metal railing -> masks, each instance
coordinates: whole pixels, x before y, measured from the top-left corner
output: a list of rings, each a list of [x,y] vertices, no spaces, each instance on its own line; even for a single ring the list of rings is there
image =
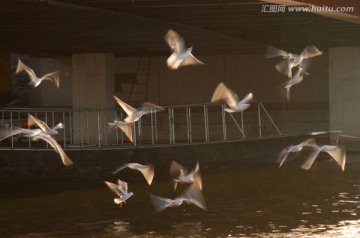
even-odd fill
[[[255,103],[246,111],[239,113],[227,113],[224,109],[226,108],[225,104],[217,103],[206,103],[204,104],[192,104],[167,106],[165,111],[144,115],[139,121],[133,124],[133,143],[129,141],[125,134],[120,129],[109,130],[108,123],[117,120],[123,120],[127,115],[120,109],[82,109],[60,108],[10,108],[0,110],[0,125],[1,129],[10,128],[14,126],[31,128],[25,123],[30,114],[44,121],[51,127],[60,122],[64,123],[64,128],[54,137],[64,148],[79,147],[79,148],[90,147],[124,146],[153,145],[186,144],[200,142],[204,143],[218,141],[224,141],[234,139],[241,139],[247,137],[263,137],[263,129],[262,110],[275,129],[275,133],[281,135],[280,131],[262,103]],[[29,138],[18,135],[4,140],[0,141],[0,149],[20,149],[49,148],[46,142],[33,141]]]

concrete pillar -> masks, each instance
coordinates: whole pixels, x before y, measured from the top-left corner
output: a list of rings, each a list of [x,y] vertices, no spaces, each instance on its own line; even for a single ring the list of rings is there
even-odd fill
[[[329,100],[330,122],[330,130],[341,130],[345,133],[360,135],[360,67],[359,69],[360,61],[360,47],[338,47],[329,49]]]
[[[11,78],[11,54],[9,53],[0,52],[0,101],[0,105],[3,105],[10,102],[11,100],[12,85]]]
[[[79,109],[79,112],[74,113],[73,122],[73,135],[74,143],[91,144],[98,144],[99,140],[104,144],[104,134],[106,137],[106,128],[102,127],[105,125],[104,120],[109,121],[114,120],[112,111],[112,119],[97,109],[113,109],[115,104],[113,99],[114,89],[114,77],[113,60],[114,58],[112,53],[100,54],[91,53],[93,54],[74,54],[72,58],[73,74],[72,72],[73,82],[73,109]],[[98,123],[98,119],[100,119],[102,123]],[[100,128],[97,126],[100,124]]]

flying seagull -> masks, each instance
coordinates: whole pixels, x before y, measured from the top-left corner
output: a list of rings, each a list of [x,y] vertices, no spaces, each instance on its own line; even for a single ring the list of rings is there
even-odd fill
[[[47,124],[39,119],[35,117],[30,114],[28,120],[30,124],[37,124],[40,128],[32,129],[28,129],[17,127],[13,127],[8,129],[0,130],[0,141],[4,139],[18,134],[22,134],[26,137],[30,137],[34,141],[43,140],[47,142],[55,151],[60,157],[64,165],[68,166],[73,164],[73,163],[66,154],[62,148],[57,142],[51,135],[58,134],[57,129],[64,128],[62,123],[57,124],[54,128],[49,128]]]
[[[185,201],[185,203],[193,204],[199,207],[204,210],[207,210],[203,196],[201,192],[201,191],[196,184],[191,184],[188,189],[186,189],[184,193],[172,200],[172,199],[162,197],[151,194],[150,195],[154,206],[157,211],[160,212],[166,209],[166,208],[175,207],[182,205]]]
[[[59,72],[57,71],[47,74],[39,78],[36,75],[32,69],[24,64],[20,59],[18,59],[18,63],[16,71],[16,73],[20,73],[20,72],[24,71],[27,73],[30,78],[30,80],[29,85],[35,88],[35,87],[39,86],[42,81],[45,80],[49,80],[55,84],[58,89],[59,87]]]
[[[171,177],[174,182],[174,187],[176,190],[178,182],[179,183],[181,184],[186,183],[196,183],[201,191],[202,188],[202,181],[199,167],[199,163],[197,161],[195,168],[190,172],[186,171],[188,170],[178,163],[174,161],[172,161],[170,168],[170,175]]]
[[[182,36],[181,36],[176,32],[175,31],[170,29],[165,35],[165,40],[173,53],[171,55],[167,60],[167,65],[170,69],[175,70],[179,68],[180,67],[188,65],[194,65],[205,64],[202,62],[193,56],[191,52],[193,48],[191,45],[191,47],[186,49],[185,46],[185,42]]]
[[[149,185],[152,183],[154,175],[154,166],[152,165],[144,165],[137,163],[129,163],[125,164],[114,171],[113,174],[115,174],[122,170],[126,168],[130,168],[131,169],[140,171],[143,175]]]
[[[287,160],[290,153],[298,153],[303,150],[304,147],[317,148],[318,146],[315,141],[314,138],[309,138],[311,139],[304,140],[304,141],[300,143],[295,145],[291,145],[281,150],[281,151],[278,158],[279,167],[281,167],[283,163]],[[292,158],[293,160],[297,154]]]
[[[112,182],[105,181],[105,183],[109,188],[111,190],[116,193],[119,197],[118,198],[114,198],[114,203],[118,205],[122,206],[123,203],[126,203],[126,200],[130,198],[130,197],[134,195],[133,192],[128,192],[128,184],[125,182],[118,179],[118,184],[110,183]]]
[[[253,98],[253,94],[251,93],[248,94],[241,100],[240,101],[236,93],[230,89],[222,82],[221,81],[215,90],[211,99],[211,102],[215,102],[222,101],[226,102],[226,103],[228,107],[224,109],[226,111],[230,113],[243,111],[247,109],[250,105],[250,103],[249,103]]]
[[[295,54],[289,53],[283,50],[270,46],[268,46],[265,54],[265,58],[271,58],[281,56],[284,60],[279,63],[275,66],[277,70],[281,73],[285,75],[290,79],[292,78],[292,68],[298,66],[298,65],[302,65],[302,67],[305,67],[303,61],[304,59],[308,59],[323,54],[317,47],[313,45],[308,45],[310,46],[305,47],[301,54]]]
[[[339,165],[343,171],[345,170],[346,154],[345,148],[341,146],[329,145],[323,145],[313,149],[312,151],[306,159],[305,163],[302,166],[303,169],[308,170],[310,169],[315,160],[318,156],[320,152],[325,152],[329,154]]]
[[[135,122],[139,120],[143,115],[161,111],[165,110],[165,108],[149,102],[144,102],[140,108],[138,109],[136,109],[127,104],[114,95],[114,98],[118,104],[125,112],[128,116],[124,119],[124,122],[129,123],[129,124]]]

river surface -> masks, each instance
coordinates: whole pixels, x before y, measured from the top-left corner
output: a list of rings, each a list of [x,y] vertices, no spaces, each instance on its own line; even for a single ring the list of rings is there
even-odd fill
[[[319,161],[310,171],[304,171],[295,163],[289,163],[279,169],[275,164],[251,165],[223,163],[210,167],[200,165],[203,177],[203,195],[206,202],[207,212],[193,205],[185,204],[179,207],[166,209],[158,214],[151,203],[150,193],[164,197],[174,198],[187,188],[184,184],[174,191],[171,181],[165,179],[157,179],[156,174],[151,187],[142,178],[135,182],[129,183],[129,190],[135,194],[122,208],[112,202],[116,195],[107,188],[103,181],[99,181],[91,186],[84,186],[78,181],[60,180],[43,182],[13,178],[11,186],[3,186],[0,199],[0,237],[155,237],[360,237],[360,170],[359,155],[349,155],[344,173],[334,161]],[[114,177],[109,176],[108,181],[115,183]],[[121,179],[121,172],[117,175]]]

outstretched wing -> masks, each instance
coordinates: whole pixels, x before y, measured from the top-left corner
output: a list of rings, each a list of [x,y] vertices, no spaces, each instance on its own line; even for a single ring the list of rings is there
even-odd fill
[[[308,46],[303,50],[302,55],[304,59],[310,58],[313,57],[320,55],[321,55],[324,53],[318,49],[318,48],[313,45],[309,45],[311,46]]]
[[[135,168],[140,171],[143,175],[149,185],[151,185],[152,182],[154,177],[154,166],[152,165],[140,165]]]
[[[5,129],[7,128],[1,129],[0,130],[0,141],[1,141],[9,137],[19,134],[28,132],[28,130],[18,127],[11,127],[13,128]]]
[[[59,72],[57,71],[55,72],[54,72],[47,74],[42,77],[43,80],[49,80],[53,82],[56,86],[58,89],[59,87],[60,82],[59,79]]]
[[[265,58],[271,58],[280,56],[285,57],[289,55],[289,53],[285,51],[274,47],[269,45],[266,50],[265,54]]]
[[[54,138],[49,135],[45,134],[40,134],[35,136],[34,135],[33,140],[43,139],[41,140],[43,140],[50,144],[58,154],[59,154],[64,165],[69,166],[73,164],[73,163],[69,158],[61,147],[56,141]]]
[[[340,166],[343,171],[345,170],[346,156],[346,151],[344,147],[340,146],[339,146],[335,148],[337,149],[327,150],[326,151]]]
[[[204,63],[196,58],[195,56],[190,53],[189,52],[189,56],[185,58],[185,59],[181,61],[180,66],[194,65],[198,65],[200,64],[204,65]]]
[[[162,197],[151,194],[150,195],[151,199],[154,206],[158,213],[164,210],[168,207],[170,206],[172,200],[171,200],[167,198]]]
[[[173,179],[179,178],[179,176],[183,175],[188,174],[188,173],[187,169],[175,161],[172,161],[170,167],[170,177]]]
[[[133,137],[132,124],[127,124],[123,125],[118,125],[118,126],[124,133],[131,142],[133,142]]]
[[[22,71],[25,71],[27,73],[31,80],[36,79],[34,78],[38,78],[37,77],[32,69],[24,64],[20,59],[18,59],[18,63],[16,71],[16,73],[18,73]]]
[[[29,113],[28,122],[30,126],[31,124],[31,126],[36,124],[36,125],[40,127],[40,128],[43,132],[47,133],[50,129],[47,124],[43,121],[35,117],[30,114]]]
[[[221,81],[215,90],[211,99],[211,102],[225,101],[227,104],[227,105],[231,107],[235,107],[239,99],[236,93],[234,92],[230,89],[222,82]]]
[[[247,94],[239,103],[239,104],[243,104],[248,103],[252,100],[253,100],[253,95],[251,92]]]
[[[165,40],[169,46],[172,51],[177,53],[182,52],[185,50],[185,45],[183,37],[181,37],[178,33],[171,29],[165,34]]]
[[[322,148],[320,147],[313,149],[309,154],[304,163],[301,167],[302,168],[306,170],[309,170],[314,162],[318,155],[322,150]]]
[[[157,112],[164,111],[165,109],[165,108],[161,106],[157,105],[153,103],[148,102],[144,102],[142,105],[141,110],[147,111],[145,112],[148,113]]]
[[[185,201],[189,203],[191,203],[199,207],[204,210],[207,210],[206,204],[201,191],[197,184],[194,183],[189,186],[189,187],[184,193],[181,197],[184,197]],[[180,197],[176,198],[177,199]]]
[[[134,108],[124,102],[114,95],[115,96],[113,96],[116,101],[121,108],[125,111],[127,115],[130,115],[136,112],[138,110]]]

